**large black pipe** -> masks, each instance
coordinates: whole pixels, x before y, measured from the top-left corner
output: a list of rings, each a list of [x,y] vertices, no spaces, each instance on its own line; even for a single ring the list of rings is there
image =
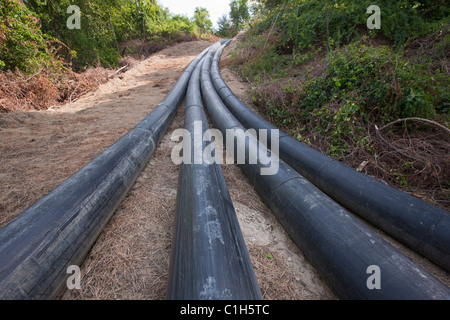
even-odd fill
[[[279,132],[279,156],[287,163],[328,195],[351,211],[384,231],[388,234],[447,270],[450,271],[450,216],[448,212],[411,195],[396,189],[325,155],[315,150],[286,134]],[[274,126],[258,116],[236,97],[221,77],[218,64],[220,57],[220,52],[215,58],[211,70],[212,81],[217,92],[227,107],[238,120],[247,128],[273,130]],[[270,134],[267,143],[271,143]]]
[[[260,291],[239,225],[231,198],[227,188],[220,164],[209,157],[203,157],[204,150],[208,150],[208,155],[215,156],[215,149],[207,147],[212,143],[207,120],[204,112],[200,89],[199,77],[201,61],[191,76],[186,97],[185,121],[182,152],[184,160],[180,167],[176,213],[176,224],[170,264],[168,290],[168,299],[181,300],[245,300],[262,299]]]
[[[176,113],[177,108],[184,96],[190,75],[207,50],[204,50],[185,70],[171,91],[161,103],[143,120],[115,143],[97,157],[46,195],[20,214],[15,219],[0,230],[0,299],[54,299],[64,288],[68,277],[67,270],[70,265],[80,265],[98,236],[152,155]]]
[[[450,289],[398,251],[334,201],[283,161],[279,159],[279,171],[273,175],[262,175],[260,170],[266,166],[259,161],[255,164],[240,164],[241,168],[260,196],[266,203],[310,262],[312,263],[340,299],[403,299],[408,300],[421,299],[450,299]],[[211,81],[210,69],[213,57],[209,51],[202,66],[201,81],[202,95],[209,114],[215,126],[226,136],[226,132],[231,128],[244,130],[244,128],[228,110],[218,95]],[[246,152],[259,152],[256,156],[269,151],[259,144],[259,149],[250,145],[255,140],[249,139],[245,145]]]

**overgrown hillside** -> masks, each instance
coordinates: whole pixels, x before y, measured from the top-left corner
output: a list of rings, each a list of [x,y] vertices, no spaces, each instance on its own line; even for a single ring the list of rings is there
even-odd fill
[[[448,128],[450,105],[450,80],[449,76],[450,30],[449,8],[444,1],[389,1],[343,0],[326,1],[298,0],[258,0],[253,20],[243,35],[241,43],[234,55],[233,64],[243,78],[251,83],[253,100],[273,123],[299,140],[359,170],[442,207],[450,208],[450,132]],[[374,3],[380,8],[380,29],[372,28],[375,12],[367,9]]]
[[[122,57],[130,55],[145,57],[173,43],[211,37],[211,31],[204,26],[211,25],[208,12],[203,8],[198,8],[194,17],[171,15],[167,9],[161,7],[156,0],[112,0],[108,1],[94,0],[70,0],[52,1],[30,0],[0,0],[0,111],[46,109],[58,102],[71,101],[106,80],[111,73],[112,69],[117,67]]]

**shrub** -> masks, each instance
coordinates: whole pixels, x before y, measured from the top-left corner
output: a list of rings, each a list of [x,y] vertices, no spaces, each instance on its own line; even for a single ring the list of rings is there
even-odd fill
[[[27,74],[32,74],[38,72],[43,66],[59,69],[63,66],[58,59],[54,57],[48,45],[50,40],[54,40],[42,33],[39,24],[39,22],[21,1],[13,0],[3,0],[0,5],[0,70],[6,71],[9,70],[15,71],[17,69]]]
[[[375,111],[382,122],[391,121],[399,117],[432,117],[435,113],[434,106],[439,102],[439,98],[433,91],[433,81],[431,76],[427,74],[426,65],[410,63],[403,58],[401,53],[395,53],[386,46],[375,47],[354,43],[341,50],[335,51],[328,55],[328,74],[327,81],[331,90],[330,95],[339,94],[343,97],[348,97],[350,93],[357,91],[356,97],[352,98],[357,100],[363,109],[365,114]]]
[[[445,110],[449,104],[448,87],[440,82],[440,78],[428,72],[428,64],[424,63],[418,64],[406,59],[402,53],[393,51],[390,47],[367,45],[361,42],[356,42],[337,50],[330,52],[326,57],[327,68],[322,75],[301,81],[269,80],[271,86],[278,81],[279,85],[269,89],[269,84],[255,85],[253,93],[254,100],[265,108],[274,123],[294,133],[299,130],[300,124],[308,124],[309,128],[328,141],[328,152],[334,155],[343,155],[357,145],[372,148],[367,143],[367,132],[366,128],[369,123],[385,124],[397,119],[411,117],[433,118],[436,114],[436,110]],[[277,92],[282,92],[268,96],[268,92]]]

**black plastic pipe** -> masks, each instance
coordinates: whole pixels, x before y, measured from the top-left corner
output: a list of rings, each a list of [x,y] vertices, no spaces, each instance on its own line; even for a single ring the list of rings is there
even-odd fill
[[[415,251],[442,267],[450,272],[450,216],[448,212],[413,196],[389,186],[317,151],[284,133],[279,132],[279,157],[332,198],[351,211],[376,226]],[[216,56],[211,68],[211,75],[214,86],[219,95],[227,107],[238,120],[247,128],[273,130],[274,126],[258,116],[236,97],[221,77],[219,67],[220,51]],[[271,144],[270,133],[267,141]]]
[[[429,299],[450,299],[450,289],[405,256],[335,202],[283,161],[279,159],[279,171],[273,175],[263,175],[259,172],[264,165],[259,161],[255,164],[239,164],[249,181],[308,259],[340,299],[424,300]],[[206,55],[201,74],[201,83],[202,95],[209,114],[215,126],[225,135],[228,128],[244,128],[228,110],[216,92],[211,81],[210,69],[213,57],[212,51]],[[245,146],[248,153],[258,149],[250,145],[253,140],[249,139]],[[258,153],[269,152],[259,145]]]
[[[169,94],[148,116],[121,138],[97,157],[46,195],[20,214],[15,219],[0,230],[0,299],[54,299],[64,288],[68,277],[67,268],[72,265],[80,265],[102,230],[152,155],[175,115],[178,106],[184,97],[190,75],[200,60],[208,50],[204,50],[185,70]]]
[[[215,149],[207,148],[212,142],[202,101],[199,78],[201,61],[191,76],[186,97],[185,122],[185,136],[183,136],[183,157],[188,153],[189,159],[185,158],[186,163],[182,163],[180,167],[176,213],[176,221],[169,273],[168,300],[245,300],[262,299],[260,291],[243,236],[241,232],[232,201],[227,188],[220,164],[216,162],[211,162],[209,157],[203,157],[204,150],[208,150],[208,154],[215,156]]]

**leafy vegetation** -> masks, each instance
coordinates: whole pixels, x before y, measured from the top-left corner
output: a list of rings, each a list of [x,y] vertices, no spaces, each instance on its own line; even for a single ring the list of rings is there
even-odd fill
[[[369,161],[364,166],[365,172],[389,181],[409,191],[415,184],[434,191],[434,199],[448,196],[448,152],[440,149],[436,136],[449,148],[449,138],[443,132],[434,130],[433,126],[417,125],[412,122],[399,122],[394,126],[388,125],[399,119],[428,119],[449,125],[450,87],[449,73],[450,31],[449,9],[444,1],[376,1],[381,10],[381,29],[367,28],[368,8],[374,2],[363,0],[325,0],[321,1],[303,0],[259,0],[251,22],[252,28],[247,30],[234,55],[234,65],[243,77],[252,83],[252,96],[254,101],[276,125],[298,139],[356,168],[360,167],[362,160]],[[393,139],[397,144],[390,143],[385,137]]]
[[[367,17],[366,10],[374,2],[369,0],[334,0],[310,1],[300,0],[278,1],[259,0],[260,5],[260,17],[257,34],[274,27],[278,32],[279,50],[286,52],[294,52],[312,48],[318,43],[325,43],[329,41],[331,46],[335,48],[348,43],[364,34]],[[382,10],[382,28],[378,30],[369,30],[371,35],[381,34],[392,41],[398,46],[404,44],[408,39],[426,34],[439,28],[441,19],[447,19],[450,12],[444,1],[397,1],[381,0],[376,3]],[[437,17],[431,18],[429,12],[439,12]]]
[[[201,31],[205,33],[211,33],[212,31],[212,24],[208,10],[206,8],[198,7],[195,10],[194,18],[196,24]]]
[[[17,68],[29,74],[35,73],[44,65],[51,67],[58,67],[58,62],[54,55],[54,51],[48,47],[48,43],[56,40],[45,34],[40,29],[38,19],[34,17],[31,11],[20,2],[11,0],[3,0],[0,9],[0,69],[5,70],[9,69],[14,70]]]
[[[232,38],[246,27],[250,20],[250,8],[248,0],[232,0],[230,3],[230,11],[229,15],[224,15],[218,19],[218,29],[215,33],[219,36],[227,38]]]
[[[156,0],[145,1],[141,0],[113,0],[109,1],[93,0],[76,0],[72,1],[66,0],[56,1],[28,0],[27,5],[41,21],[42,32],[58,39],[74,51],[76,55],[71,57],[71,61],[76,63],[77,67],[91,65],[116,66],[120,56],[118,44],[128,40],[137,38],[159,42],[163,40],[175,40],[184,34],[197,35],[198,31],[194,20],[180,16],[171,16],[167,10],[158,5]],[[66,24],[67,19],[72,15],[66,11],[72,5],[79,6],[81,17],[81,25],[79,29],[69,29]]]
[[[181,40],[198,38],[203,34],[212,32],[212,23],[206,8],[197,8],[194,18],[178,15],[171,15],[167,9],[161,7],[156,0],[113,0],[109,1],[93,0],[64,0],[58,1],[36,0],[1,0],[0,5],[1,20],[0,25],[0,70],[15,70],[16,66],[22,72],[31,73],[43,63],[47,63],[52,60],[52,55],[56,55],[72,65],[75,70],[80,70],[88,66],[116,67],[121,55],[118,44],[134,39],[139,39],[165,44]],[[67,10],[72,6],[79,8],[80,28],[68,28],[68,22],[74,15],[75,11]]]
[[[194,18],[178,15],[171,15],[168,10],[161,7],[156,0],[112,0],[108,1],[96,0],[0,0],[0,112],[13,110],[42,109],[50,107],[53,103],[71,99],[104,81],[105,73],[101,68],[116,68],[123,53],[150,54],[170,43],[207,37],[212,31],[208,11],[203,8],[197,8]],[[136,39],[142,44],[139,48],[135,48]],[[94,72],[89,71],[95,68],[99,68]],[[128,42],[133,44],[130,49]],[[79,72],[85,73],[80,76]]]
[[[227,37],[232,37],[232,35],[230,31],[232,27],[232,24],[230,19],[229,19],[227,14],[224,14],[219,18],[217,23],[218,25],[218,30],[216,31],[216,35],[222,37],[226,38]]]

